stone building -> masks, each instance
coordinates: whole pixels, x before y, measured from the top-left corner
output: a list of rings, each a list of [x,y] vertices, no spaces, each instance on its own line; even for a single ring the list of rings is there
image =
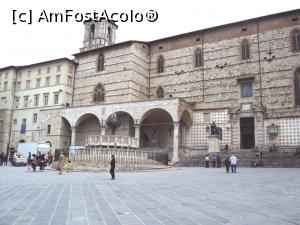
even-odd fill
[[[262,149],[275,143],[279,146],[294,148],[300,144],[300,10],[296,10],[275,14],[173,36],[149,42],[137,41],[130,41],[115,43],[118,25],[107,21],[84,23],[85,31],[83,45],[79,52],[74,55],[77,66],[75,74],[73,98],[71,107],[58,109],[44,109],[40,111],[41,140],[56,143],[63,137],[69,137],[71,145],[86,145],[89,135],[117,135],[135,137],[138,141],[138,147],[152,151],[167,151],[174,162],[178,161],[187,151],[207,149],[208,143],[207,127],[214,121],[222,130],[221,146],[228,144],[231,149],[238,150],[257,148]],[[116,115],[120,125],[113,130],[107,123]]]
[[[39,138],[42,128],[38,122],[40,109],[55,109],[64,108],[72,104],[73,88],[74,76],[76,63],[66,58],[62,58],[25,66],[13,66],[0,69],[0,83],[4,83],[2,87],[0,85],[1,93],[1,109],[0,120],[2,125],[1,146],[1,152],[7,150],[8,146],[12,150],[16,149],[19,142],[39,142]],[[53,148],[61,148],[66,147],[71,143],[66,143],[59,145],[55,144]]]

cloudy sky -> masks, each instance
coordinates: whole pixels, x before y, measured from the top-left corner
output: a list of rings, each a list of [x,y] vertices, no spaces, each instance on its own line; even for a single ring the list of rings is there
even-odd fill
[[[11,65],[23,65],[64,57],[72,58],[72,54],[78,52],[83,40],[83,31],[84,27],[82,23],[73,21],[59,23],[49,22],[38,22],[38,18],[43,10],[48,13],[56,13],[65,12],[65,10],[73,10],[73,12],[85,13],[97,11],[98,12],[105,10],[109,13],[128,13],[131,11],[144,13],[150,10],[155,10],[158,14],[158,21],[151,23],[146,21],[142,22],[121,22],[117,23],[119,27],[117,34],[117,42],[121,42],[129,40],[135,40],[148,41],[201,29],[237,21],[266,15],[300,8],[300,0],[253,0],[249,1],[235,0],[209,0],[205,1],[197,0],[172,1],[154,0],[143,1],[141,0],[80,0],[50,0],[46,1],[28,0],[10,0],[8,1],[2,1],[0,9],[0,23],[1,27],[0,38],[0,68]],[[16,15],[32,10],[32,16],[33,20],[31,25],[24,23],[13,24],[13,10],[17,10]]]

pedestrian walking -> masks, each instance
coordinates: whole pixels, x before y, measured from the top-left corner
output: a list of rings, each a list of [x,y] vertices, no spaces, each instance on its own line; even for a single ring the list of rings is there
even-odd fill
[[[210,159],[208,154],[207,156],[206,154],[205,161],[206,168],[209,168],[209,163]]]
[[[1,167],[4,161],[4,153],[3,151],[0,155],[0,165]]]
[[[115,158],[113,154],[111,157],[110,167],[111,166],[110,170],[111,178],[112,176],[111,180],[115,180]]]
[[[229,173],[230,163],[229,156],[226,156],[226,158],[224,162],[225,162],[226,172],[227,173]]]
[[[215,153],[213,153],[212,156],[212,165],[214,169],[216,166],[216,161],[217,157]]]
[[[36,172],[36,167],[38,163],[37,162],[37,158],[36,154],[33,154],[32,157],[31,162],[31,166],[33,170],[33,172]]]
[[[231,171],[232,173],[236,173],[237,161],[238,161],[236,156],[235,156],[233,152],[232,155],[229,160],[230,162],[231,167]]]
[[[59,174],[62,175],[63,169],[65,158],[65,157],[62,151],[61,152],[59,157],[59,161],[58,165],[59,163],[58,168],[59,166],[58,170],[59,168]]]
[[[4,156],[4,162],[3,160],[5,166],[6,165],[7,165],[8,158],[8,154],[6,152]]]

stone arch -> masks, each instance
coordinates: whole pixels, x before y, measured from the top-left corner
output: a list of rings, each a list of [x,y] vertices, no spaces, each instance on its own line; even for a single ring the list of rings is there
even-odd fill
[[[291,50],[294,52],[299,52],[300,50],[300,29],[295,28],[294,30],[293,28],[290,34]]]
[[[91,113],[86,113],[82,115],[76,120],[75,127],[76,127],[75,144],[77,146],[84,146],[86,143],[86,138],[90,135],[100,135],[101,129],[100,122],[98,118],[95,114]]]
[[[179,118],[180,118],[180,127],[179,134],[180,132],[179,146],[188,146],[188,133],[190,128],[192,124],[192,119],[191,115],[189,111],[185,109],[181,114]]]
[[[106,131],[105,133],[109,135],[116,135],[129,136],[134,137],[135,135],[135,131],[134,126],[135,122],[134,118],[131,114],[131,113],[124,111],[118,111],[111,113],[106,119]],[[116,115],[116,119],[112,118]],[[115,120],[114,121],[114,122],[111,121]]]
[[[156,90],[156,97],[159,98],[164,98],[164,97],[165,93],[164,95],[164,90],[162,86],[159,86]]]
[[[250,59],[250,44],[248,39],[242,39],[242,40],[240,44],[240,50],[241,58],[242,60],[246,60]]]
[[[160,149],[163,151],[167,151],[167,149],[171,148],[173,143],[173,119],[170,113],[163,109],[159,108],[155,108],[149,110],[145,112],[141,118],[140,125],[141,126],[140,131],[140,146],[145,148],[149,147],[150,148]]]

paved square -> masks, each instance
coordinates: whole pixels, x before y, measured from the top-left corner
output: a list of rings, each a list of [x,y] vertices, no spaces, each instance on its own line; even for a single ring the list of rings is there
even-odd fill
[[[238,174],[226,174],[223,168],[219,169],[191,168],[176,168],[171,170],[148,172],[117,172],[115,181],[111,181],[108,173],[75,172],[59,176],[56,171],[35,172],[27,172],[25,168],[8,167],[2,166],[0,170],[0,225],[121,225],[188,225],[203,224],[216,225],[220,224],[279,225],[300,224],[300,169],[238,168]]]

